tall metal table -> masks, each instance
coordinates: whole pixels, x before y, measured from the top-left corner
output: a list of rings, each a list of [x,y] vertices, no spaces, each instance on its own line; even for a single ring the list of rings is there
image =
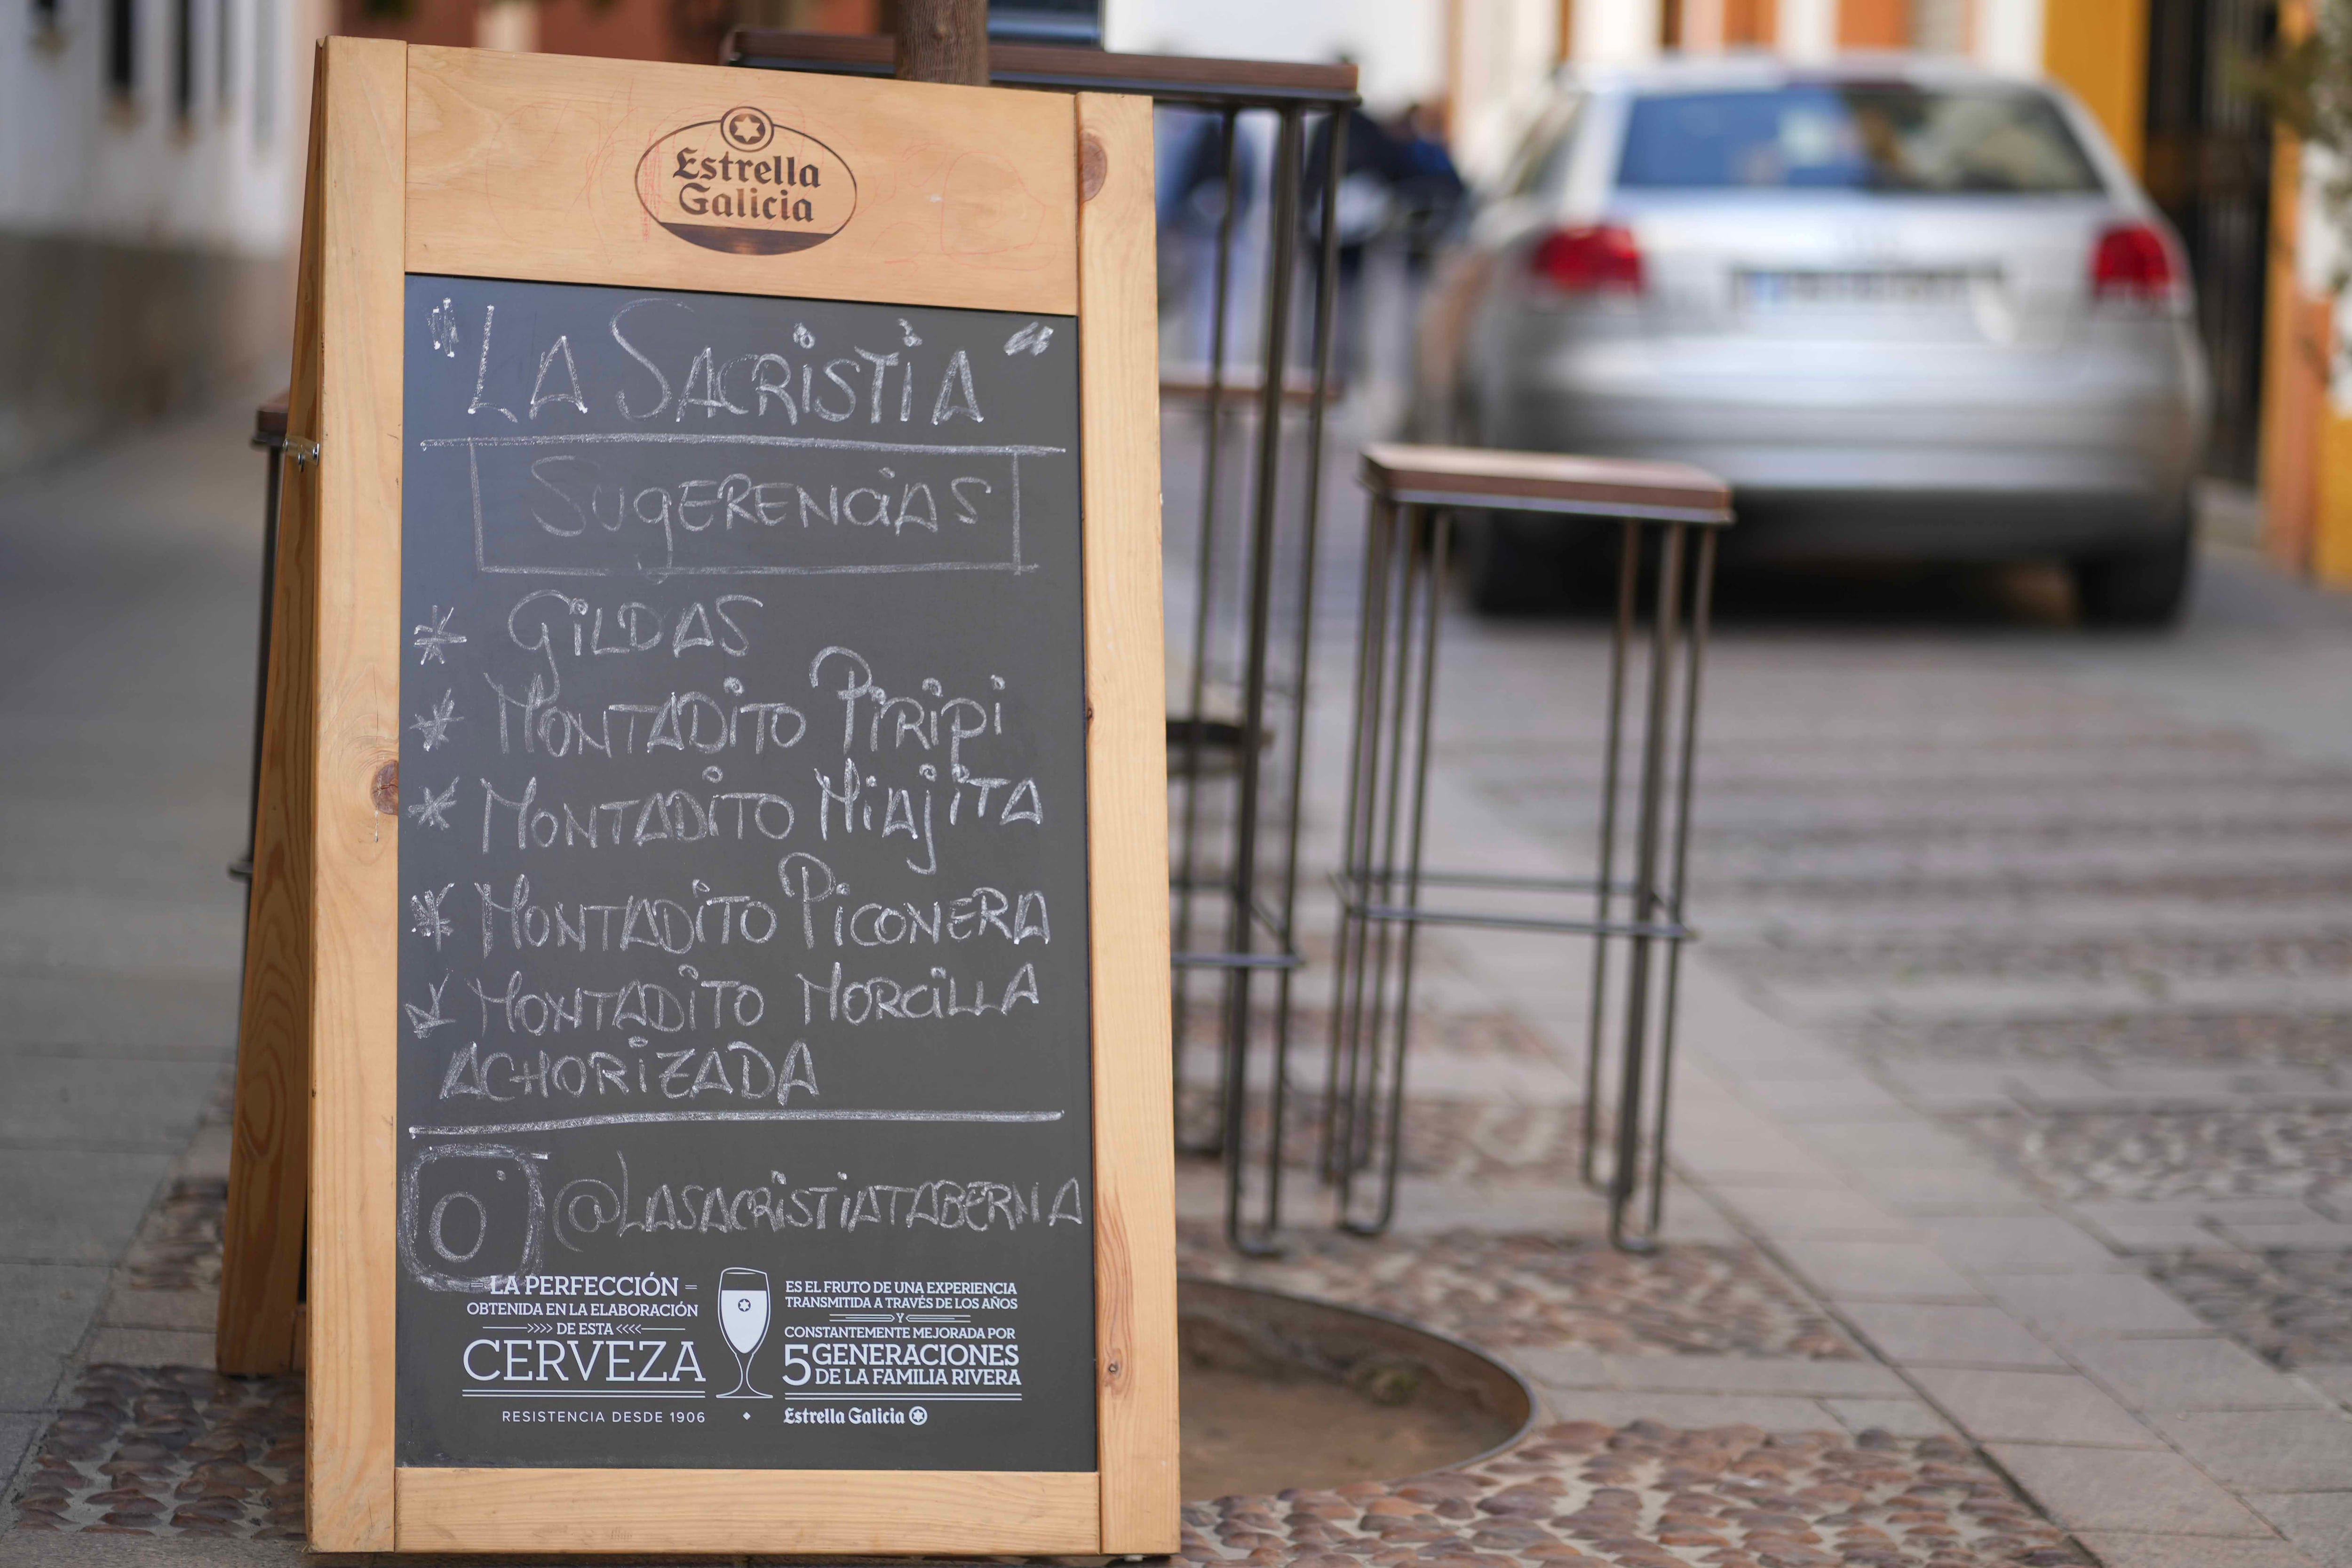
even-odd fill
[[[1050,90],[1134,93],[1216,116],[1225,192],[1241,187],[1244,115],[1272,116],[1275,132],[1265,232],[1264,310],[1254,364],[1228,363],[1228,320],[1243,227],[1238,203],[1224,202],[1213,250],[1209,361],[1197,387],[1204,416],[1195,602],[1184,662],[1185,699],[1170,718],[1176,1089],[1182,1103],[1184,1052],[1199,990],[1212,992],[1219,1048],[1214,1134],[1196,1147],[1223,1159],[1225,1237],[1238,1250],[1269,1253],[1281,1220],[1283,1142],[1294,976],[1304,962],[1297,938],[1298,846],[1325,420],[1330,398],[1338,249],[1336,215],[1349,115],[1358,105],[1355,67],[1148,56],[1055,47],[992,45],[993,84]],[[724,59],[744,67],[887,77],[894,68],[888,37],[740,29],[730,37]],[[1230,402],[1255,408],[1244,504],[1225,508],[1221,468]],[[1272,983],[1263,1118],[1252,1117],[1253,1004],[1262,975]],[[1312,311],[1304,377],[1292,370],[1299,332],[1298,291],[1311,277]],[[1230,668],[1238,695],[1229,713],[1210,711],[1213,670]],[[1310,150],[1321,154],[1318,221],[1306,224]],[[1286,423],[1297,426],[1296,479],[1286,471]]]
[[[1582,1178],[1609,1196],[1611,1241],[1628,1251],[1654,1248],[1662,1216],[1680,954],[1693,932],[1685,921],[1685,867],[1700,690],[1717,535],[1731,521],[1729,489],[1716,477],[1687,466],[1464,448],[1377,445],[1365,449],[1360,477],[1370,496],[1341,863],[1333,881],[1340,900],[1323,1158],[1342,1228],[1367,1236],[1385,1231],[1394,1215],[1402,1158],[1418,931],[1433,924],[1592,937],[1580,1164]],[[1615,524],[1617,573],[1592,879],[1557,879],[1432,868],[1423,860],[1440,631],[1456,511],[1517,511]],[[1647,667],[1629,778],[1626,695],[1629,653],[1639,637],[1643,574],[1652,578]],[[1580,895],[1590,913],[1537,914],[1492,903],[1498,895]],[[1423,900],[1431,888],[1486,893],[1488,907],[1431,906]],[[1605,1064],[1618,1068],[1605,1174],[1601,1168]],[[1620,838],[1631,816],[1631,876],[1620,871]],[[1622,972],[1622,1002],[1611,1013],[1612,967]]]

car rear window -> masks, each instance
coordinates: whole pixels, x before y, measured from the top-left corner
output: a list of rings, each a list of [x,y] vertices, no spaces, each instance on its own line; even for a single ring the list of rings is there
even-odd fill
[[[1620,187],[1642,190],[1846,190],[1911,194],[2095,194],[2100,187],[2096,173],[2050,98],[2031,89],[1920,87],[1909,84],[1797,84],[1776,89],[1658,94],[1636,99],[1632,105],[1619,177]]]

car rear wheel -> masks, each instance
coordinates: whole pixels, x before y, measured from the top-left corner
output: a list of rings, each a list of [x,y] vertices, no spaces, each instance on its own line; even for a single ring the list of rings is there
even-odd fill
[[[2077,560],[2071,566],[2081,616],[2087,625],[2112,627],[2157,628],[2175,624],[2183,609],[2193,574],[2195,539],[2186,510],[2163,542],[2147,546]]]

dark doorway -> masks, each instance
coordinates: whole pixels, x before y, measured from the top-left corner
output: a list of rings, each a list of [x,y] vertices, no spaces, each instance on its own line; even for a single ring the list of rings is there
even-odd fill
[[[2150,0],[2145,184],[2185,241],[2196,285],[2199,322],[2213,377],[2214,417],[2207,470],[2219,477],[2250,483],[2257,474],[2272,151],[2269,121],[2260,104],[2236,86],[2237,65],[2265,54],[2276,29],[2275,0]]]

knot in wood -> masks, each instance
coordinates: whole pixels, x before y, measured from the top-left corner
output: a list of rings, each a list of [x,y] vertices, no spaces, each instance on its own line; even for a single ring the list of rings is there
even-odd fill
[[[1089,130],[1081,138],[1079,174],[1081,202],[1091,201],[1102,189],[1108,175],[1108,159],[1106,150],[1097,135]]]
[[[396,816],[399,808],[399,763],[395,760],[383,763],[376,771],[372,781],[371,796],[375,811],[383,816]]]

